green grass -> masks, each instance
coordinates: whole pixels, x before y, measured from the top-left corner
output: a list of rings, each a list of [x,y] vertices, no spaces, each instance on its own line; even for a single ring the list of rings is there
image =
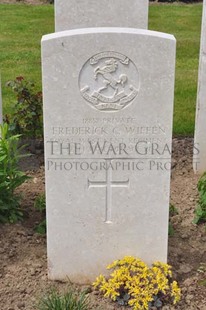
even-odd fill
[[[67,293],[63,294],[58,293],[57,291],[54,291],[49,294],[43,298],[41,300],[37,308],[39,310],[87,310],[88,308],[88,300],[84,293],[81,293],[78,295],[72,291],[68,291]]]
[[[190,135],[194,133],[195,116],[196,102],[197,82],[199,58],[200,38],[202,10],[202,4],[188,5],[172,4],[170,5],[152,5],[150,8],[150,19],[149,28],[155,30],[174,34],[177,40],[176,78],[175,95],[174,126],[174,134],[183,135]]]
[[[40,44],[42,35],[49,33],[54,32],[54,15],[53,6],[49,5],[41,6],[19,5],[21,4],[16,5],[0,4],[0,64],[2,79],[2,89],[3,95],[4,113],[10,113],[12,110],[12,106],[14,102],[14,97],[10,89],[5,88],[6,81],[15,79],[16,76],[24,76],[28,80],[34,81],[38,91],[41,89],[41,55]]]
[[[41,89],[40,41],[43,34],[54,32],[54,15],[53,6],[49,5],[41,6],[30,6],[21,4],[17,5],[0,4],[0,64],[2,76],[3,91],[4,113],[11,113],[14,98],[10,90],[4,86],[5,82],[21,75],[35,82],[37,89]],[[152,4],[150,6],[149,29],[170,33],[174,34],[177,40],[177,54],[176,77],[175,100],[174,125],[174,134],[183,135],[193,135],[194,128],[198,67],[200,39],[200,32],[202,9],[202,4],[191,5],[177,4],[160,5]]]

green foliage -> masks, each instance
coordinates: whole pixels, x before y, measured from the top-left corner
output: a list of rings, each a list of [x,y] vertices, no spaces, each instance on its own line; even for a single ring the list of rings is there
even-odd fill
[[[206,222],[206,171],[200,179],[198,183],[199,198],[197,206],[195,210],[195,217],[193,222],[196,224],[203,223],[201,222]]]
[[[38,306],[38,310],[87,310],[88,308],[88,302],[87,298],[84,293],[79,294],[78,296],[76,292],[70,291],[62,295],[55,291],[53,291],[41,300]]]
[[[199,280],[198,283],[201,287],[202,286],[206,287],[206,263],[200,263],[200,265],[197,271],[200,275],[201,273],[201,278],[203,278]]]
[[[19,159],[26,155],[21,155],[21,149],[24,147],[18,148],[19,140],[20,135],[9,135],[8,124],[3,124],[5,125],[0,125],[0,185],[0,222],[9,222],[13,223],[17,221],[22,218],[23,214],[20,208],[20,196],[14,193],[16,189],[29,178],[21,171],[19,169],[18,165]]]
[[[201,286],[205,286],[206,288],[206,279],[202,280],[200,280],[198,284]]]
[[[172,217],[178,214],[178,211],[176,207],[172,204],[170,204],[169,211],[169,219],[170,217],[169,226],[168,233],[170,237],[174,236],[175,232],[174,228],[171,222],[171,217]]]
[[[41,194],[35,199],[34,207],[38,210],[43,213],[45,213],[46,209],[46,202],[45,193]]]
[[[170,217],[174,216],[178,214],[178,209],[172,204],[170,204],[169,211],[169,213]]]
[[[27,137],[35,138],[43,136],[43,132],[42,99],[42,92],[36,92],[34,83],[26,81],[23,77],[19,76],[13,81],[6,82],[8,86],[16,93],[17,97],[17,101],[14,106],[14,112],[12,115],[11,121],[7,116],[7,121],[10,125],[10,129],[15,133],[21,134]]]
[[[43,235],[46,234],[46,220],[45,216],[46,210],[46,199],[45,194],[42,194],[38,196],[35,201],[34,206],[37,210],[41,212],[43,217],[44,217],[43,221],[39,224],[38,224],[36,228],[36,232]]]
[[[174,228],[171,222],[169,222],[169,225],[168,234],[170,237],[174,236],[175,232]]]
[[[36,227],[35,230],[38,234],[43,235],[47,234],[46,233],[46,219],[45,219],[39,223]]]
[[[174,118],[174,134],[179,135],[193,135],[194,130],[195,118],[197,83],[199,59],[200,37],[202,10],[202,4],[191,4],[185,5],[180,2],[171,4],[163,5],[151,4],[149,12],[149,29],[169,33],[174,35],[177,41],[176,67],[175,95]]]
[[[15,94],[10,91],[8,87],[5,87],[6,81],[13,79],[17,76],[20,75],[27,77],[27,80],[35,81],[37,89],[41,89],[41,52],[40,45],[41,39],[44,34],[53,33],[54,31],[54,6],[49,4],[47,5],[25,5],[25,3],[11,4],[4,4],[0,3],[0,35],[1,49],[0,58],[2,82],[2,91],[4,106],[4,114],[9,114],[13,113],[13,105],[15,98]]]

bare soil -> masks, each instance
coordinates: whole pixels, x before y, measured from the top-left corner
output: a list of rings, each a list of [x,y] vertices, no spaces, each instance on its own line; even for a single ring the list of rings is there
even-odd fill
[[[75,286],[70,283],[52,282],[47,279],[46,237],[40,235],[35,232],[35,227],[42,219],[40,213],[33,208],[34,200],[39,194],[44,192],[44,179],[43,154],[32,156],[22,163],[22,167],[27,170],[29,168],[28,174],[32,176],[31,180],[20,187],[23,194],[22,206],[26,212],[27,216],[22,223],[10,225],[0,225],[0,310],[35,310],[37,301],[49,290],[54,287],[62,291],[71,286],[81,291],[86,287]],[[191,138],[185,138],[181,139],[174,139],[173,144],[174,148],[173,159],[173,166],[171,184],[171,202],[178,210],[179,214],[172,217],[171,220],[175,231],[173,236],[169,238],[169,262],[173,267],[175,277],[179,282],[182,289],[182,300],[178,306],[163,307],[164,310],[176,309],[183,310],[206,310],[206,232],[204,224],[197,226],[192,223],[196,202],[198,197],[197,188],[198,177],[194,175],[192,168],[192,144],[193,142]],[[88,288],[88,296],[90,300],[91,309],[100,309],[104,310],[111,309],[126,309],[104,299],[90,288]]]

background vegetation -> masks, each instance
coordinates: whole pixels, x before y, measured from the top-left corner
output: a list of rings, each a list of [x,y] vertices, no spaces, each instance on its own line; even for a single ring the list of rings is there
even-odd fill
[[[34,6],[30,6],[22,4],[14,5],[0,4],[0,44],[1,48],[0,57],[0,63],[2,78],[3,91],[4,113],[11,113],[16,100],[10,89],[5,86],[6,81],[13,80],[18,76],[23,76],[28,80],[34,81],[38,91],[41,89],[41,72],[40,43],[42,35],[53,32],[54,30],[54,9],[52,5]],[[194,130],[198,66],[200,39],[200,33],[202,9],[202,4],[192,4],[188,5],[176,3],[163,5],[153,4],[150,5],[149,23],[149,29],[174,34],[177,40],[177,54],[176,77],[175,100],[174,125],[174,134],[183,135],[192,135]]]

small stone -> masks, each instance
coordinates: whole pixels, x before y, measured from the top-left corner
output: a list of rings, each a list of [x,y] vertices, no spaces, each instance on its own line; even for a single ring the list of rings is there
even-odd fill
[[[30,272],[31,276],[34,276],[36,274],[36,270],[33,268],[31,268]]]
[[[96,290],[94,290],[93,293],[93,295],[99,295],[99,292]]]
[[[178,273],[181,273],[186,274],[192,271],[192,269],[189,265],[185,264],[181,265],[178,271]]]
[[[23,231],[17,231],[17,235],[22,236],[26,236],[26,233]]]
[[[36,269],[42,269],[43,267],[43,265],[39,263],[38,263],[34,265]]]
[[[43,275],[41,278],[42,281],[47,281],[47,276]]]
[[[114,310],[114,307],[112,305],[108,305],[107,308],[109,310]]]
[[[182,240],[183,239],[187,239],[189,237],[187,233],[185,233],[181,235]]]
[[[15,255],[15,253],[11,251],[8,255],[9,258],[13,258]]]
[[[184,286],[190,287],[193,283],[193,279],[188,278],[188,279],[185,280],[183,284],[184,284]]]
[[[192,299],[194,298],[193,295],[187,295],[185,299],[186,302],[189,306],[190,304]]]
[[[17,306],[19,309],[24,308],[25,308],[25,303],[23,302],[19,302],[18,301]]]
[[[185,156],[183,157],[182,158],[182,162],[186,162],[187,161],[187,157]]]

